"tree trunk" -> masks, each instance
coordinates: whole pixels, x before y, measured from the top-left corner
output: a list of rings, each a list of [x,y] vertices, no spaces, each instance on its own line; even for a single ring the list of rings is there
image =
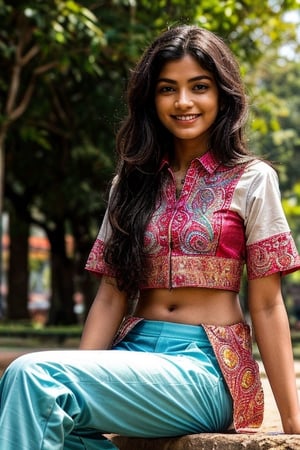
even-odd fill
[[[84,221],[80,220],[72,222],[72,228],[74,233],[75,247],[75,269],[76,291],[81,292],[83,297],[85,310],[85,316],[87,315],[95,297],[98,287],[100,279],[96,276],[91,274],[85,270],[85,266],[90,252],[93,244],[90,240],[88,235],[87,235],[85,226],[83,226]]]
[[[14,210],[10,214],[9,226],[10,242],[10,252],[8,278],[7,316],[8,320],[19,320],[28,318],[28,291],[29,269],[28,258],[29,250],[29,246],[28,242],[29,238],[29,224],[23,221],[21,217],[20,218]]]
[[[60,324],[67,325],[76,323],[76,318],[73,310],[74,308],[73,296],[74,292],[74,288],[73,261],[66,255],[65,232],[63,222],[59,223],[57,222],[55,230],[51,231],[48,236],[51,244],[51,285],[52,293],[49,319],[49,323],[53,325],[58,325]]]

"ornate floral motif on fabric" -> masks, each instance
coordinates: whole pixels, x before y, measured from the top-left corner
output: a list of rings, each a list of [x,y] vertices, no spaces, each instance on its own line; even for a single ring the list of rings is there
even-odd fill
[[[239,291],[242,270],[243,266],[241,262],[235,259],[223,258],[212,256],[172,256],[171,267],[168,256],[158,256],[155,258],[149,258],[146,263],[147,270],[149,274],[147,281],[147,288],[163,288],[171,284],[173,288],[185,286],[194,287],[201,287]]]
[[[300,264],[300,258],[290,232],[281,233],[264,240],[260,241],[248,246],[247,251],[247,267],[248,279],[253,279],[268,275],[276,272],[280,272],[284,271],[288,273],[286,270],[287,267],[294,267]]]
[[[108,276],[114,276],[114,272],[111,269],[105,262],[103,257],[105,244],[102,240],[98,239],[96,239],[92,248],[89,255],[86,265],[86,269],[92,272],[94,272],[98,274],[102,274]]]
[[[252,344],[250,332],[250,327],[245,323],[241,322],[230,326],[223,326],[203,325],[218,361],[222,372],[233,399],[233,419],[234,427],[237,432],[244,432],[259,428],[263,422],[264,402],[264,396],[260,378],[258,365],[254,359],[252,353]]]
[[[146,228],[145,243],[145,253],[154,257],[159,254],[169,253],[170,249],[174,255],[215,255],[220,241],[220,236],[227,227],[231,227],[231,234],[237,227],[234,222],[242,223],[237,215],[229,211],[235,186],[244,170],[244,166],[238,166],[234,168],[220,168],[213,176],[204,170],[199,168],[194,160],[187,173],[180,199],[176,199],[175,185],[170,173],[166,176],[162,190],[162,195],[157,203],[157,207]],[[236,244],[234,240],[231,244],[235,250]]]
[[[235,188],[244,170],[243,165],[230,168],[214,163],[207,158],[207,162],[211,163],[207,170],[199,164],[198,160],[193,161],[187,173],[180,198],[176,199],[175,186],[172,173],[168,171],[165,178],[161,196],[158,201],[155,211],[147,225],[144,242],[146,261],[146,270],[149,275],[148,287],[164,287],[173,288],[183,286],[201,286],[239,291],[241,273],[245,254],[245,244],[243,224],[242,218],[234,212],[229,210]],[[159,265],[163,271],[163,279],[157,269]],[[217,169],[213,174],[209,170]]]
[[[239,291],[241,274],[246,260],[249,279],[259,278],[277,272],[284,275],[300,268],[300,260],[281,205],[277,176],[274,170],[264,162],[254,161],[231,167],[225,166],[215,161],[212,153],[208,152],[200,158],[195,158],[191,163],[186,175],[180,197],[176,198],[176,189],[174,174],[168,161],[164,161],[161,168],[163,179],[161,191],[156,203],[156,207],[146,227],[144,239],[145,271],[148,282],[140,289],[187,287],[204,287]],[[88,270],[109,276],[115,276],[110,266],[104,261],[103,251],[111,230],[107,213],[86,265]]]

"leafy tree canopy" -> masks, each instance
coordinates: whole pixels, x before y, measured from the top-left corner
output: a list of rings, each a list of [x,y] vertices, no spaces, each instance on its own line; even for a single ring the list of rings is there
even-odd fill
[[[103,0],[99,1],[43,0],[0,0],[0,150],[6,161],[6,207],[15,208],[25,221],[40,223],[52,238],[54,252],[59,250],[57,243],[67,230],[76,237],[75,252],[81,265],[86,252],[95,236],[104,208],[104,198],[114,165],[114,135],[125,110],[124,92],[129,71],[150,41],[165,28],[182,23],[197,24],[218,33],[225,39],[241,62],[241,69],[252,99],[252,142],[257,152],[271,154],[277,141],[284,142],[285,152],[279,152],[284,162],[287,154],[293,155],[298,141],[296,129],[298,80],[298,72],[294,77],[279,64],[273,69],[281,44],[295,41],[296,26],[283,20],[284,12],[299,9],[299,0],[205,0],[198,2],[191,0]],[[288,79],[291,92],[290,104],[283,97],[283,91]],[[281,133],[290,136],[288,142]],[[274,83],[281,83],[282,91],[278,86]],[[289,172],[286,177],[288,187]],[[293,180],[297,177],[295,169]]]

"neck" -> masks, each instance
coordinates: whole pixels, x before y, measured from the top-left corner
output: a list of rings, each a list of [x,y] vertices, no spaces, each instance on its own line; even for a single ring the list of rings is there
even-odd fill
[[[188,169],[192,161],[196,158],[203,156],[206,152],[201,153],[199,152],[196,153],[191,155],[187,154],[183,154],[176,152],[175,152],[173,157],[171,160],[171,165],[174,171],[177,172],[185,173]]]
[[[181,140],[182,141],[175,141],[174,150],[174,156],[172,165],[175,171],[183,172],[187,170],[192,160],[198,157],[198,158],[204,155],[208,150],[206,142],[202,144],[198,142],[185,141]]]

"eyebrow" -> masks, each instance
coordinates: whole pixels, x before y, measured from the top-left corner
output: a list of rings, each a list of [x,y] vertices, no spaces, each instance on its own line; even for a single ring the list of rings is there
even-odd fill
[[[188,82],[200,81],[206,79],[212,81],[213,79],[213,78],[207,75],[199,75],[201,76],[197,76],[190,79],[188,79]],[[167,78],[159,78],[156,83],[165,82],[172,84],[177,84],[177,82],[178,81]]]

